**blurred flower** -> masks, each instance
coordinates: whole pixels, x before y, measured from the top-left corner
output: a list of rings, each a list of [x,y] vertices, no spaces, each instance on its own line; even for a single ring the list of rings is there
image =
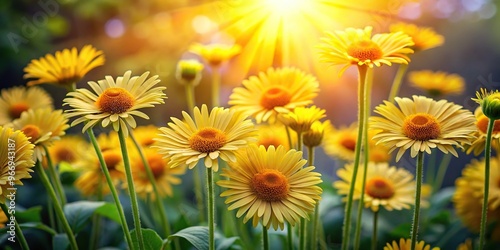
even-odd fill
[[[43,89],[39,87],[35,87],[27,88],[23,86],[19,86],[1,90],[0,105],[0,125],[3,125],[13,121],[15,119],[19,118],[23,112],[32,109],[43,108],[47,107],[52,108],[52,99],[48,93]]]
[[[391,246],[391,243],[386,243],[386,246],[384,246],[384,250],[409,250],[411,247],[411,239],[405,239],[401,238],[398,245],[397,241],[393,241]],[[419,241],[421,242],[417,242],[415,246],[415,250],[440,250],[440,248],[438,247],[432,247],[424,242],[425,241]]]
[[[500,119],[500,92],[497,90],[488,92],[486,89],[481,88],[481,90],[475,93],[477,98],[475,98],[471,99],[477,102],[477,103],[481,105],[482,110],[483,114],[487,116],[488,118],[496,120]]]
[[[79,54],[74,46],[71,50],[65,49],[62,51],[57,51],[54,56],[50,54],[47,55],[38,59],[33,59],[24,70],[25,73],[24,78],[36,78],[36,80],[32,80],[28,82],[28,86],[39,84],[48,83],[66,86],[66,87],[79,81],[86,74],[91,70],[96,67],[103,65],[105,61],[104,56],[102,51],[95,49],[92,45],[87,45],[82,48]]]
[[[222,175],[229,179],[216,182],[218,185],[228,189],[221,193],[221,197],[227,197],[225,203],[230,204],[228,210],[238,209],[236,214],[238,218],[245,214],[243,221],[246,223],[250,218],[255,228],[261,220],[262,225],[268,228],[272,226],[276,231],[279,226],[283,231],[285,221],[294,226],[301,218],[308,218],[308,214],[314,210],[315,205],[320,198],[322,191],[318,184],[322,182],[320,173],[312,172],[314,167],[303,167],[307,161],[302,158],[302,153],[295,150],[287,150],[281,146],[277,148],[271,146],[266,150],[264,146],[250,145],[245,152],[241,152],[236,155],[237,161],[229,163],[229,168],[224,168]]]
[[[243,87],[238,87],[233,90],[228,103],[235,109],[240,109],[256,119],[257,123],[268,121],[274,124],[277,114],[292,111],[294,108],[308,105],[312,103],[312,99],[316,97],[319,90],[319,84],[313,76],[294,68],[284,67],[286,68],[269,68],[266,72],[262,72],[257,76],[252,76],[243,82]]]
[[[294,131],[290,131],[290,140],[292,140],[292,146],[288,145],[290,144],[286,130],[285,126],[281,124],[276,124],[270,125],[262,123],[255,127],[259,130],[257,132],[258,136],[257,141],[257,145],[263,145],[266,149],[270,146],[274,146],[276,148],[281,145],[288,150],[295,147],[293,145],[297,142],[297,138]]]
[[[464,224],[471,232],[476,233],[480,232],[480,226],[482,206],[484,190],[485,173],[485,163],[484,159],[480,160],[474,159],[462,170],[462,176],[456,179],[455,184],[456,188],[452,199],[456,213],[460,218]],[[498,180],[500,180],[500,164],[499,160],[495,158],[490,158],[490,183],[488,205],[487,222],[495,226],[489,229],[491,233],[491,239],[498,241],[500,240],[500,227],[498,223],[500,219],[500,188]]]
[[[470,111],[464,109],[460,106],[444,100],[436,101],[430,98],[414,95],[413,99],[396,97],[395,101],[399,106],[399,108],[387,101],[375,108],[375,112],[383,117],[370,117],[370,129],[381,130],[372,138],[375,140],[387,146],[392,151],[399,148],[396,158],[397,162],[406,150],[410,148],[411,157],[415,157],[418,152],[424,152],[431,153],[431,149],[436,147],[444,153],[450,153],[457,157],[457,153],[453,146],[463,148],[462,144],[470,144],[473,137],[471,133],[475,131],[474,121],[474,117]]]
[[[321,145],[322,143],[325,131],[326,130],[332,129],[331,125],[329,120],[323,122],[317,121],[315,121],[311,126],[310,130],[304,133],[303,136],[303,142],[305,146],[310,147],[317,147]]]
[[[198,85],[201,79],[202,75],[202,71],[204,67],[199,61],[195,60],[180,60],[177,65],[176,72],[176,78],[181,84],[191,83],[196,86],[197,85]]]
[[[396,210],[409,209],[414,203],[414,188],[415,184],[413,180],[413,175],[403,168],[389,167],[389,163],[377,163],[369,162],[365,190],[362,190],[362,179],[364,169],[361,167],[356,179],[353,199],[359,200],[363,191],[365,192],[364,201],[365,207],[370,207],[372,211],[378,211],[380,206],[390,211],[394,209]],[[350,188],[353,169],[353,164],[346,164],[344,168],[338,169],[337,174],[341,180],[334,182],[334,187],[338,189],[338,193],[342,195],[348,195]],[[347,200],[345,196],[344,200]]]
[[[147,148],[151,147],[154,143],[154,138],[155,138],[159,128],[153,125],[148,125],[146,126],[140,126],[134,129],[133,132],[134,135],[136,140],[137,140],[138,144],[145,148]]]
[[[7,215],[5,214],[3,210],[0,210],[0,229],[5,227],[5,225],[8,221]]]
[[[33,172],[32,168],[35,164],[33,158],[33,150],[34,146],[21,131],[10,128],[0,126],[0,159],[1,163],[0,168],[0,203],[5,203],[7,196],[12,192],[7,190],[14,186],[11,184],[22,185],[21,179],[31,178],[30,172]],[[16,165],[12,165],[13,162]]]
[[[473,152],[476,156],[483,152],[485,148],[486,134],[489,121],[489,118],[484,115],[482,111],[481,107],[477,107],[474,113],[476,119],[475,126],[476,124],[476,129],[474,133],[475,138],[470,145],[465,145],[466,153],[469,154]],[[493,129],[492,134],[492,147],[498,151],[500,148],[500,120],[495,120]]]
[[[170,127],[163,127],[159,129],[160,133],[156,139],[158,143],[155,147],[158,147],[160,154],[171,156],[170,167],[176,167],[186,165],[192,170],[199,160],[203,160],[206,167],[218,172],[218,158],[220,157],[223,161],[232,162],[236,160],[234,153],[239,149],[247,146],[249,142],[254,142],[256,134],[253,123],[242,113],[233,110],[217,107],[213,108],[209,113],[208,109],[206,105],[202,105],[201,110],[197,107],[193,108],[194,120],[184,110],[182,113],[184,122],[172,116],[172,122],[167,124]]]
[[[69,96],[63,100],[65,105],[69,105],[73,108],[67,111],[70,117],[80,116],[71,123],[71,127],[83,122],[85,122],[82,132],[101,122],[102,127],[106,127],[111,123],[115,131],[122,129],[125,135],[128,136],[128,125],[132,128],[136,127],[135,115],[145,119],[150,119],[146,114],[137,110],[146,107],[154,107],[155,104],[163,104],[166,97],[162,91],[166,87],[153,87],[160,81],[157,75],[147,79],[149,72],[145,72],[140,76],[131,77],[131,71],[127,71],[124,75],[116,78],[116,82],[111,76],[106,76],[106,79],[98,81],[98,83],[92,81],[87,82],[96,94],[95,94],[86,89],[81,88],[67,94]]]
[[[439,71],[435,72],[428,70],[423,70],[421,71],[414,71],[409,73],[408,77],[413,86],[425,92],[431,97],[435,98],[444,96],[445,95],[458,95],[463,93],[465,85],[465,82],[463,78],[457,74],[449,74],[445,72]]]
[[[240,45],[211,44],[207,45],[197,43],[190,46],[189,51],[190,51],[200,56],[213,68],[219,67],[223,63],[229,60],[236,55],[240,53],[241,49]]]
[[[406,54],[414,53],[410,46],[414,45],[411,37],[401,32],[379,34],[375,34],[372,38],[372,27],[368,26],[363,29],[348,28],[343,31],[336,31],[333,33],[327,32],[325,37],[321,39],[323,43],[319,47],[320,60],[333,65],[345,65],[340,71],[339,76],[351,65],[365,65],[371,68],[375,66],[379,67],[383,64],[392,65],[392,63],[407,64],[410,60]]]
[[[181,183],[179,176],[184,174],[186,170],[185,166],[174,168],[169,167],[169,158],[164,158],[158,153],[156,149],[146,148],[144,151],[145,157],[150,167],[159,190],[160,198],[167,196],[171,197],[173,194],[173,185],[177,185]],[[152,185],[147,175],[141,156],[135,152],[130,154],[130,158],[132,169],[136,193],[142,197],[146,197],[150,194],[153,199],[155,199]],[[126,182],[124,182],[124,188],[128,188]]]
[[[57,165],[60,163],[65,163],[69,164],[74,168],[78,168],[81,164],[84,157],[85,159],[85,151],[88,149],[89,145],[81,136],[71,135],[67,135],[56,141],[48,148],[49,155],[51,156],[52,164]],[[46,158],[44,158],[43,165],[47,166]]]
[[[7,127],[12,127],[16,130],[21,130],[29,139],[29,141],[35,145],[33,157],[34,156],[36,160],[42,161],[45,154],[43,147],[47,147],[64,135],[65,135],[65,130],[70,126],[67,124],[68,120],[61,110],[52,110],[52,108],[41,108],[35,110],[31,109],[21,114],[21,117],[6,125]]]
[[[282,123],[298,133],[302,133],[306,132],[310,130],[313,123],[320,120],[326,116],[325,114],[326,110],[319,108],[315,106],[309,107],[297,107],[291,112],[285,113],[280,115],[279,118]]]
[[[416,52],[429,49],[440,46],[444,43],[444,37],[441,35],[436,33],[432,28],[428,27],[419,27],[413,24],[403,23],[397,23],[390,26],[390,32],[402,32],[410,36],[413,40],[414,44],[411,48]]]
[[[458,245],[457,250],[472,250],[474,249],[472,244],[472,240],[469,238],[467,239],[466,239],[464,243],[459,244],[459,247]]]

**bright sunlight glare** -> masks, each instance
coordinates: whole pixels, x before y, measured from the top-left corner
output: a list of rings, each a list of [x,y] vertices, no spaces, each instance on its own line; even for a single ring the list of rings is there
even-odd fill
[[[292,14],[300,10],[308,0],[265,0],[266,5],[268,9],[273,11],[274,14],[282,15],[287,15]]]

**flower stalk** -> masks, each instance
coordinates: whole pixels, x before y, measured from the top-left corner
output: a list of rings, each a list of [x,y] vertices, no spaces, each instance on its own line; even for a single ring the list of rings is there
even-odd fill
[[[215,248],[215,203],[214,188],[213,173],[213,169],[211,168],[205,168],[207,169],[206,180],[207,198],[208,206],[208,216],[209,238],[209,250],[214,250]]]
[[[388,100],[391,102],[394,102],[394,98],[398,95],[401,84],[404,77],[408,68],[408,64],[400,64],[392,84]]]
[[[49,175],[52,180],[57,196],[58,195],[61,206],[65,205],[67,201],[65,195],[63,187],[62,189],[62,184],[59,175],[55,169],[55,166],[54,166],[49,152],[47,146],[43,145],[44,150],[46,154],[46,157],[48,165],[48,169]]]
[[[495,119],[490,118],[488,124],[485,145],[485,169],[484,190],[482,208],[481,220],[480,225],[480,235],[479,250],[484,249],[487,220],[487,215],[489,196],[490,169],[491,146],[492,134],[495,122]]]
[[[423,174],[423,152],[419,151],[417,156],[416,177],[415,203],[414,215],[413,216],[411,235],[411,250],[415,250],[416,244],[418,239],[417,238],[419,226],[420,205],[421,195],[421,190]]]

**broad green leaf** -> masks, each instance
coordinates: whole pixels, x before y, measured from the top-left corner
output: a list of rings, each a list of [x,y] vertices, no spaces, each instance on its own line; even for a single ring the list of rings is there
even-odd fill
[[[222,238],[224,237],[220,235],[220,237],[216,237],[215,242],[216,240],[216,250],[222,250],[237,249],[241,249],[241,247],[237,245],[234,245],[237,240],[239,240],[239,237]]]
[[[106,204],[103,202],[81,201],[77,201],[72,203],[66,204],[64,208],[64,212],[69,223],[74,233],[76,234],[82,230],[85,226],[88,220],[93,214],[96,209]]]
[[[40,222],[32,222],[28,223],[24,223],[20,224],[21,229],[38,229],[46,232],[52,235],[53,236],[57,234],[57,233],[55,230]]]
[[[70,245],[69,240],[66,234],[56,234],[53,238],[53,250],[66,250],[69,246]]]
[[[190,242],[196,249],[201,250],[205,250],[209,248],[208,241],[208,227],[204,226],[193,226],[181,230],[176,233],[169,236],[168,239],[170,241],[175,237],[183,238]]]
[[[114,203],[106,203],[96,209],[95,212],[95,213],[110,219],[118,223],[122,223],[121,222],[117,207],[116,206]]]
[[[16,219],[19,223],[28,222],[41,222],[41,213],[42,207],[40,206],[36,206],[22,211],[18,210],[16,211],[15,215]]]
[[[148,250],[157,250],[161,249],[163,243],[161,237],[154,230],[150,229],[141,229],[143,241],[145,245],[145,249]],[[135,232],[136,228],[130,231],[130,232],[135,249],[139,249],[139,243]]]

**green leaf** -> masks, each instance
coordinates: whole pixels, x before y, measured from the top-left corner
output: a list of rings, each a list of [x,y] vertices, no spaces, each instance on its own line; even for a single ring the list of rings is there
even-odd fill
[[[69,245],[70,245],[69,240],[66,234],[58,234],[53,237],[53,250],[64,250],[68,249]]]
[[[118,210],[115,204],[113,203],[106,203],[96,209],[95,212],[95,213],[108,218],[118,223],[122,223],[121,222]]]
[[[143,241],[145,245],[145,249],[148,250],[157,250],[162,248],[162,244],[163,244],[161,237],[154,230],[150,229],[141,229]],[[136,228],[130,231],[130,232],[135,249],[139,249],[139,243],[135,232]]]
[[[201,250],[205,250],[209,248],[208,241],[208,227],[204,226],[193,226],[181,230],[176,233],[169,236],[168,239],[170,241],[175,237],[183,238],[190,242],[196,249]]]
[[[87,221],[93,214],[96,209],[106,204],[103,202],[81,201],[77,201],[72,203],[66,204],[64,208],[64,212],[69,223],[72,229],[75,234],[81,231],[85,226]]]
[[[240,246],[234,245],[237,240],[239,240],[239,237],[234,237],[226,238],[221,235],[218,235],[221,237],[216,237],[215,242],[216,240],[216,250],[222,250],[237,249],[241,249],[241,247]]]
[[[40,222],[32,222],[30,223],[23,223],[19,225],[21,228],[22,229],[37,229],[42,230],[52,235],[53,236],[57,234],[57,233],[55,230]]]
[[[59,166],[59,171],[60,173],[69,172],[76,172],[81,171],[77,168],[73,167],[70,163],[63,161],[59,163],[58,168]]]
[[[34,206],[36,207],[32,207],[23,211],[21,211],[17,210],[15,215],[16,219],[19,223],[28,222],[41,222],[41,213],[42,207],[40,206]]]

